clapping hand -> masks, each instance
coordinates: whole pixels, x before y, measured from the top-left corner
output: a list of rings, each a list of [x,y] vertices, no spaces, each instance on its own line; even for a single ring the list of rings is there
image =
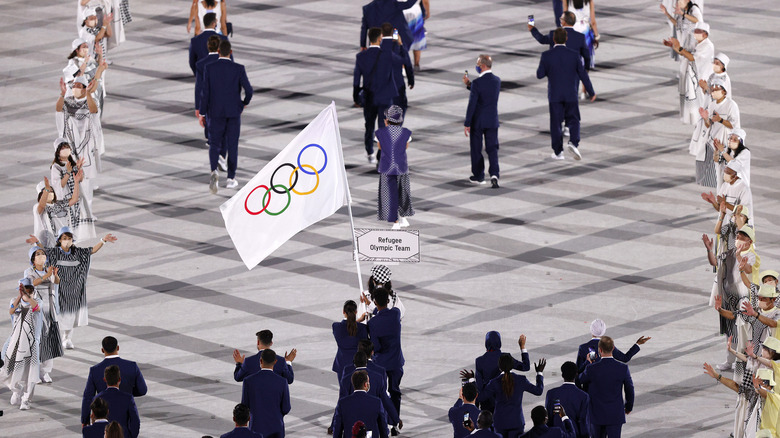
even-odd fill
[[[709,115],[706,109],[705,109],[701,107],[699,109],[699,113],[702,119],[709,119]]]
[[[472,370],[469,371],[465,369],[460,371],[460,375],[461,379],[466,380],[468,380],[475,377],[474,371]]]
[[[711,204],[712,204],[716,203],[716,199],[714,194],[711,192],[707,193],[701,193],[701,198],[707,202]]]
[[[660,6],[660,10],[665,14],[668,14],[667,9],[662,3]]]
[[[726,211],[727,213],[727,208],[725,200],[724,200],[722,201],[721,202],[719,208],[720,213],[725,215]]]
[[[61,76],[59,83],[60,81],[60,85],[61,97],[64,97],[67,91],[67,87],[63,78]]]
[[[703,79],[700,79],[698,83],[701,89],[702,88],[705,92],[708,90],[708,86],[707,82]]]
[[[729,336],[728,337],[726,343],[726,348],[729,353],[733,352],[733,349],[731,348],[732,338],[733,340],[733,335]]]
[[[534,364],[535,371],[538,373],[542,373],[546,365],[546,360],[545,358],[541,358],[536,364]]]
[[[114,15],[113,13],[109,13],[109,14],[104,15],[103,23],[105,24],[106,22],[111,23],[113,20]]]
[[[748,265],[748,261],[747,257],[743,256],[738,256],[738,268],[740,271],[744,271],[746,269]]]
[[[721,152],[722,150],[723,152],[724,147],[720,140],[716,138],[717,139],[714,139],[713,143],[717,151]]]
[[[289,354],[285,351],[284,357],[286,362],[291,362],[296,358],[297,354],[297,349],[293,348],[289,353]]]
[[[745,313],[749,316],[753,316],[758,317],[759,315],[753,307],[751,303],[749,301],[745,301],[744,308]]]

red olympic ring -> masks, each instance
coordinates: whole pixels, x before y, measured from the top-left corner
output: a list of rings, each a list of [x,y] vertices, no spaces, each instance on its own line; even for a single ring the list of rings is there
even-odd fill
[[[270,204],[271,198],[271,190],[265,185],[258,185],[249,193],[245,199],[245,203],[244,204],[246,212],[252,215],[257,215],[265,211]],[[265,189],[268,194],[268,199],[266,203],[260,211],[254,212],[249,209],[248,205],[248,200],[254,191],[261,187]],[[265,199],[265,194],[264,197]]]

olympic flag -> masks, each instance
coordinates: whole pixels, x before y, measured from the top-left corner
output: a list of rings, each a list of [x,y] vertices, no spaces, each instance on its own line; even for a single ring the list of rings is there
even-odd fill
[[[333,101],[289,143],[286,147],[231,198],[219,207],[227,230],[242,260],[250,270],[298,232],[329,216],[351,201],[343,158],[340,134],[335,106]]]

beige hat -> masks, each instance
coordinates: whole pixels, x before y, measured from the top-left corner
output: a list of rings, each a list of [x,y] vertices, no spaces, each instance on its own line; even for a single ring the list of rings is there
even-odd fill
[[[745,216],[749,219],[750,218],[750,214],[749,208],[745,205],[741,205],[742,208],[740,214]],[[735,205],[734,211],[736,214],[736,208],[740,205],[736,206]]]
[[[760,272],[759,277],[762,281],[766,276],[774,277],[777,281],[778,280],[780,279],[780,275],[777,271],[771,270],[768,270]]]
[[[767,429],[761,429],[756,433],[755,438],[773,438],[773,435],[771,431]]]
[[[743,233],[749,237],[753,243],[754,241],[755,243],[755,233],[753,229],[753,228],[748,225],[744,225],[743,227],[739,229],[738,233]]]
[[[769,381],[769,385],[773,387],[775,386],[775,382],[773,378],[773,374],[774,374],[772,369],[763,368],[756,371],[756,377],[761,380],[767,380]]]
[[[769,298],[775,298],[778,296],[777,289],[773,286],[768,284],[765,284],[761,285],[759,290],[758,297]]]
[[[780,352],[780,340],[772,336],[770,336],[762,343],[764,347],[765,347],[776,352]]]

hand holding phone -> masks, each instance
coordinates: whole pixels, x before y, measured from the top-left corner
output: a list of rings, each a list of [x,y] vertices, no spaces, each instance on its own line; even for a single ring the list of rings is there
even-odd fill
[[[528,15],[528,25],[530,26],[534,26],[534,15]]]

